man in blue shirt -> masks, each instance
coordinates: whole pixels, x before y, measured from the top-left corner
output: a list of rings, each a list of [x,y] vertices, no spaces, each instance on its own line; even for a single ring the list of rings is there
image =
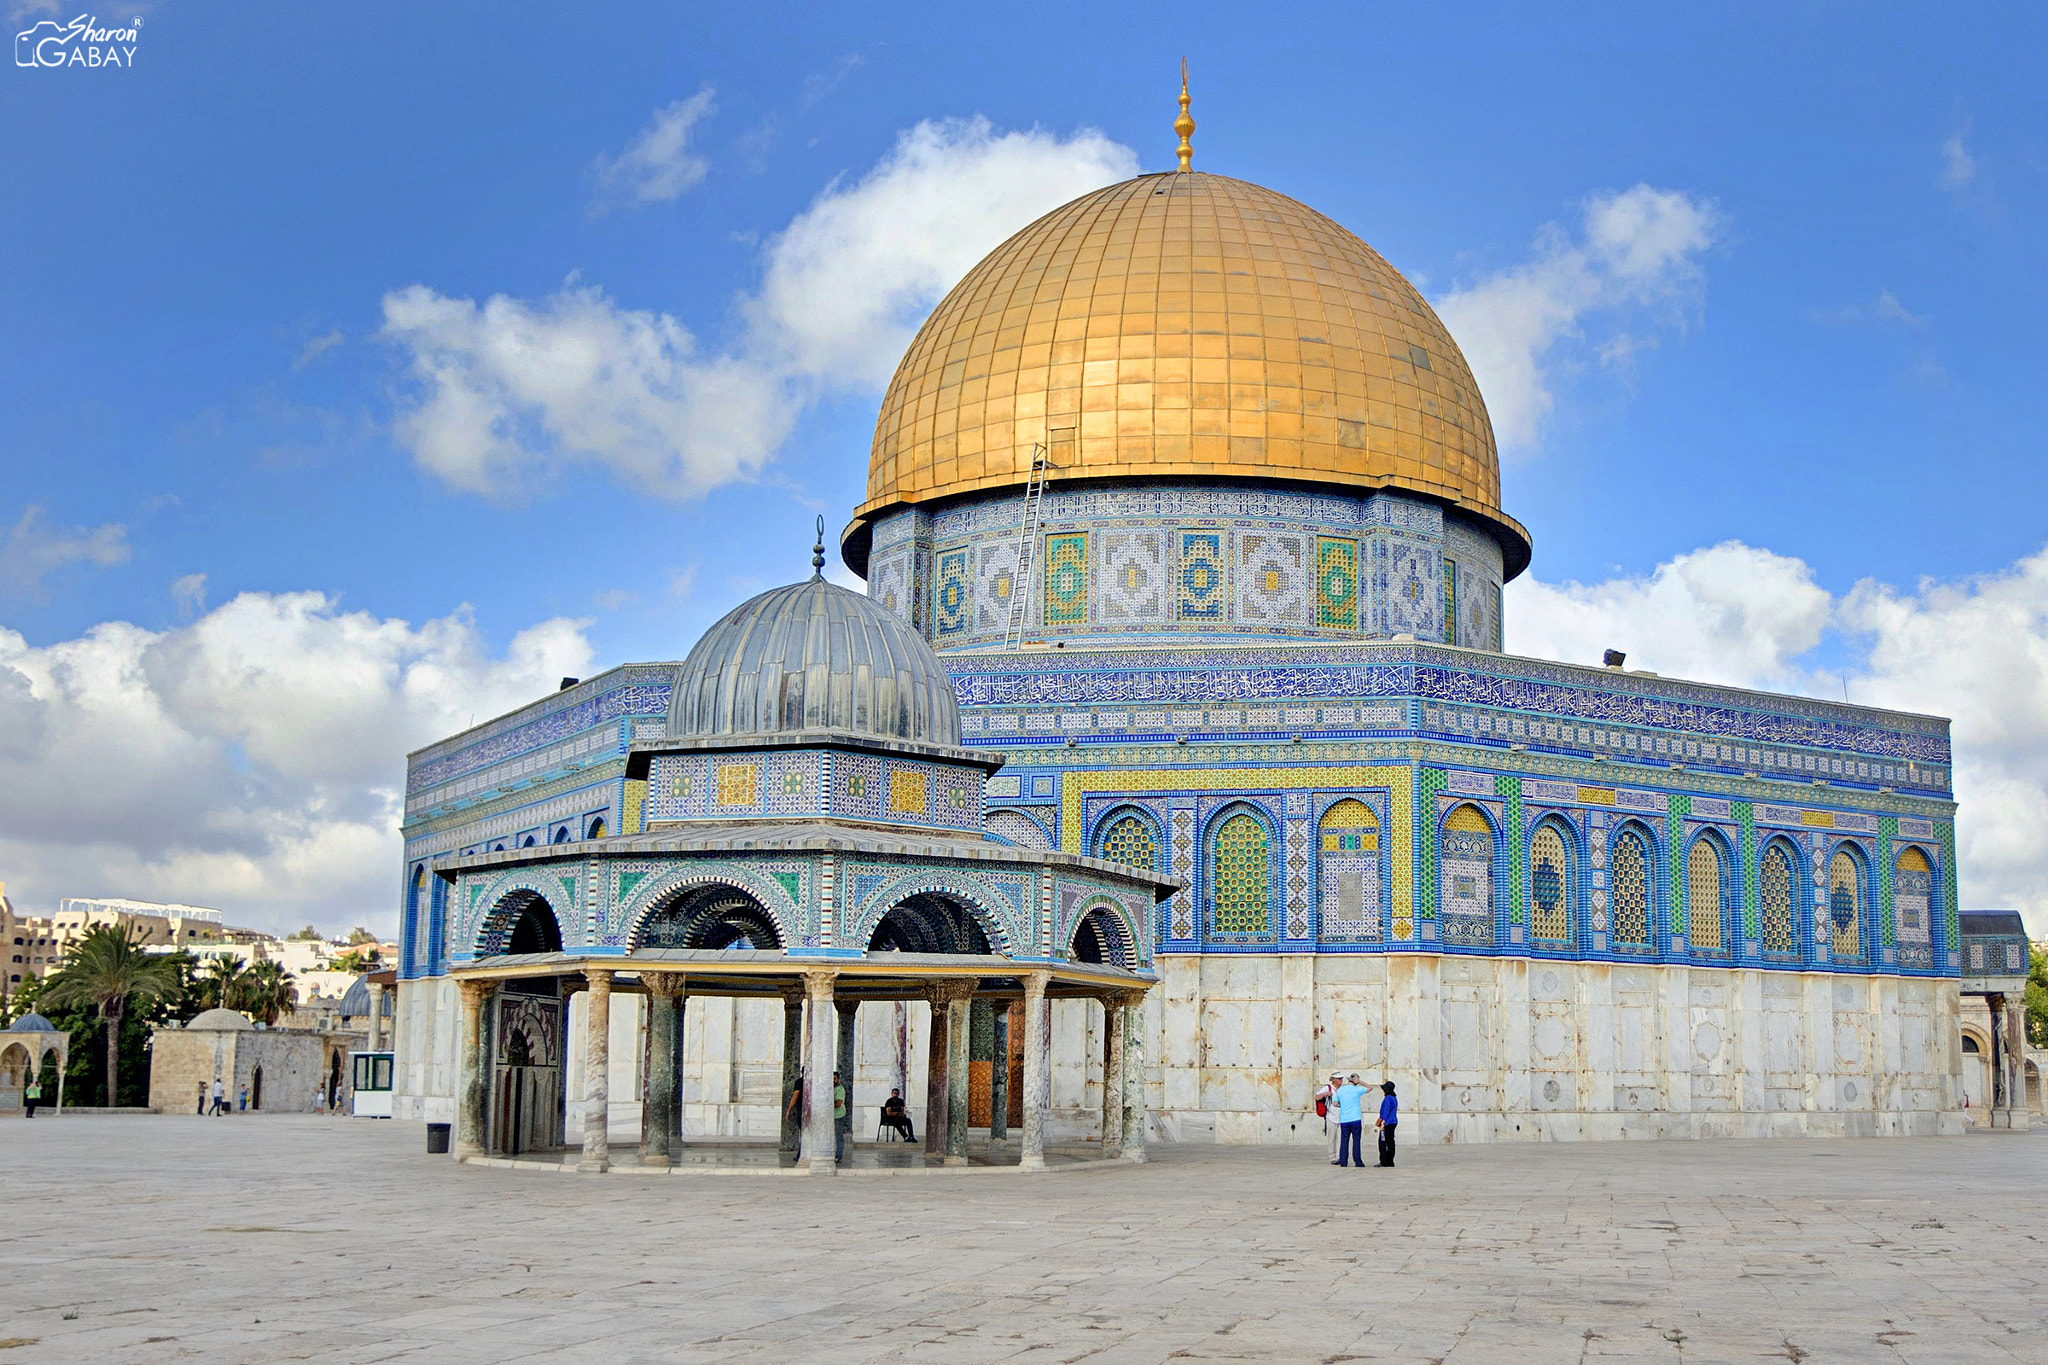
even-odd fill
[[[1353,1073],[1344,1085],[1338,1087],[1332,1098],[1336,1101],[1340,1128],[1338,1165],[1363,1167],[1361,1144],[1362,1122],[1362,1099],[1370,1093],[1361,1083],[1357,1074]]]
[[[1395,1094],[1395,1084],[1391,1081],[1382,1081],[1383,1096],[1376,1125],[1378,1137],[1379,1167],[1393,1168],[1396,1145],[1395,1133],[1398,1122],[1398,1104]]]

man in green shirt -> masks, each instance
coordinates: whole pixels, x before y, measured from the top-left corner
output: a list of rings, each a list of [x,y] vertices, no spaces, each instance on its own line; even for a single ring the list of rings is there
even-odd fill
[[[32,1076],[27,1081],[23,1094],[26,1117],[32,1120],[41,1097],[41,1087],[38,1079]]]

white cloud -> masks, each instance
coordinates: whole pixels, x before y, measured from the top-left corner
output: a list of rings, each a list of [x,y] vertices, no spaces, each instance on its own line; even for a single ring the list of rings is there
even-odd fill
[[[207,592],[207,575],[203,572],[181,576],[170,584],[169,593],[180,620],[189,621],[199,614],[204,608]]]
[[[309,593],[240,595],[185,627],[158,633],[120,622],[102,623],[81,637],[37,648],[0,628],[0,859],[16,903],[50,907],[62,895],[107,894],[220,906],[232,921],[280,929],[305,922],[394,924],[404,752],[544,693],[562,676],[587,674],[592,652],[579,622],[557,619],[531,626],[495,655],[465,612],[413,625],[340,609],[331,597]]]
[[[1945,188],[1959,191],[1966,188],[1977,178],[1977,163],[1964,143],[1964,132],[1959,132],[1946,140],[1942,146],[1942,167],[1938,182]]]
[[[706,351],[683,324],[666,313],[624,308],[599,289],[574,285],[534,302],[497,295],[480,304],[415,285],[385,295],[382,336],[406,353],[415,389],[402,400],[395,432],[422,465],[456,487],[490,496],[519,497],[541,475],[573,462],[600,465],[658,496],[687,497],[753,474],[770,460],[807,404],[832,389],[882,385],[925,312],[983,255],[1030,219],[1089,189],[1136,173],[1135,153],[1088,129],[1064,139],[1042,131],[1000,133],[981,119],[918,124],[872,170],[848,184],[836,182],[764,247],[760,292],[737,300],[742,332],[729,347]]]
[[[1703,288],[1702,256],[1721,232],[1721,215],[1710,202],[1681,192],[1638,185],[1626,191],[1597,193],[1586,200],[1576,236],[1555,223],[1539,234],[1532,260],[1451,291],[1433,303],[1472,366],[1502,448],[1527,451],[1538,445],[1543,422],[1554,407],[1559,373],[1578,362],[1563,343],[1584,339],[1590,330],[1612,328],[1610,336],[1591,339],[1587,353],[1608,363],[1627,359],[1651,343],[1617,325],[1623,319],[1646,313],[1658,326],[1682,325],[1687,308],[1696,305]]]
[[[1855,703],[1952,717],[1962,898],[1968,908],[2021,908],[2036,935],[2048,934],[2048,548],[1998,572],[1951,582],[1924,580],[1907,590],[1866,579],[1838,598],[1819,587],[1805,562],[1733,542],[1677,556],[1647,576],[1556,586],[1526,577],[1507,588],[1508,646],[1518,653],[1594,664],[1606,646],[1625,649],[1630,667],[1731,685],[1781,689],[1833,699],[1845,690]],[[1817,664],[1811,655],[1824,643],[1835,644],[1852,661],[1841,670]]]
[[[709,160],[689,147],[694,125],[715,112],[714,92],[709,86],[688,99],[674,102],[656,112],[652,121],[617,156],[598,156],[593,170],[603,201],[621,201],[641,204],[673,201],[702,181],[708,173]]]
[[[344,335],[338,327],[324,334],[313,338],[307,341],[293,364],[294,371],[301,371],[327,351],[343,343]]]
[[[1872,324],[1895,323],[1911,328],[1923,327],[1927,319],[1908,310],[1890,289],[1882,289],[1873,302],[1867,305],[1850,305],[1831,312],[1816,312],[1810,315],[1817,321],[1845,324]]]
[[[46,525],[43,507],[31,504],[12,528],[0,528],[0,593],[35,600],[44,596],[47,576],[78,564],[111,567],[126,563],[131,556],[124,524],[110,523],[93,528],[57,528]]]

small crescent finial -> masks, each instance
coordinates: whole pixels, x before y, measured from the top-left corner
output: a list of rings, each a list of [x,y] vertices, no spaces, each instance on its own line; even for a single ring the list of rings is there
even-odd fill
[[[816,520],[816,531],[817,537],[812,558],[812,563],[814,570],[814,579],[822,579],[822,570],[825,563],[824,544],[823,546],[825,528],[823,515],[819,515]]]
[[[1179,170],[1186,171],[1191,169],[1192,148],[1189,140],[1197,125],[1189,113],[1190,97],[1188,87],[1188,63],[1184,56],[1182,63],[1182,89],[1178,100],[1180,112],[1173,126],[1180,139],[1178,150]]]

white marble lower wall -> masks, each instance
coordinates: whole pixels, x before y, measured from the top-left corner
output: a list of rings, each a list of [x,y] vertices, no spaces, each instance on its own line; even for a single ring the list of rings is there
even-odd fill
[[[1152,1140],[1276,1144],[1324,1142],[1311,1095],[1332,1069],[1396,1081],[1408,1143],[1702,1137],[1961,1133],[1959,995],[1954,981],[1423,955],[1164,957],[1143,1030]],[[683,1120],[686,1137],[768,1137],[779,1131],[781,1003],[696,997],[686,1002]],[[859,1010],[853,1102],[856,1137],[874,1138],[881,1101],[901,1087],[920,1135],[925,1126],[926,1005],[874,1003]],[[398,1118],[446,1122],[453,1114],[455,989],[448,981],[403,982],[398,995]],[[1099,1130],[1103,1012],[1090,1001],[1055,1002],[1050,1139],[1079,1139]],[[610,1087],[613,1140],[637,1138],[644,1068],[640,999],[613,996]],[[581,1131],[583,994],[571,999],[567,1132]]]

